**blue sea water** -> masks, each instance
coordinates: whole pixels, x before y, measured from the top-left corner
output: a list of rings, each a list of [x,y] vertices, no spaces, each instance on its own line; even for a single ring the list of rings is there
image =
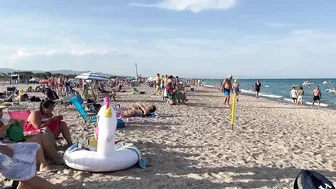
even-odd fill
[[[305,92],[304,101],[305,105],[311,105],[313,97],[312,96],[312,92],[316,87],[317,85],[320,86],[322,92],[321,107],[325,107],[336,108],[336,92],[326,92],[327,89],[334,89],[336,85],[336,79],[261,79],[260,81],[262,85],[261,94],[259,95],[271,99],[278,100],[286,102],[292,102],[290,96],[290,92],[293,85],[298,85],[297,90],[301,86],[303,87]],[[254,79],[238,79],[240,86],[241,92],[244,94],[255,94],[254,89],[254,83],[257,81]],[[215,79],[205,79],[205,84],[213,86],[215,85],[219,85],[224,80]],[[314,84],[309,87],[307,86],[302,86],[304,81],[308,81]],[[323,84],[324,81],[328,81],[331,80],[332,84]]]

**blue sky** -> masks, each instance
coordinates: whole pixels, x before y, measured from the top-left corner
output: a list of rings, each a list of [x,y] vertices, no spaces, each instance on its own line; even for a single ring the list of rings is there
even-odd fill
[[[207,77],[222,78],[230,74],[239,77],[264,78],[285,77],[336,77],[336,27],[334,20],[336,16],[336,2],[332,0],[317,1],[313,0],[96,0],[31,0],[27,1],[17,0],[0,0],[0,34],[1,38],[0,49],[0,67],[23,69],[41,69],[45,70],[68,69],[100,71],[113,74],[134,75],[134,62],[138,63],[140,73],[147,76],[154,75],[158,72],[189,77]]]

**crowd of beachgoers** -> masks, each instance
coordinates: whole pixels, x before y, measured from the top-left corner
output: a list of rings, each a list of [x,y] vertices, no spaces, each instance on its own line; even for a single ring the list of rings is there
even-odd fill
[[[328,176],[332,176],[332,172],[336,167],[332,157],[336,154],[329,146],[336,142],[331,137],[334,133],[332,125],[336,119],[334,110],[316,110],[240,95],[236,110],[235,130],[228,129],[231,114],[230,109],[223,107],[223,93],[226,106],[231,106],[229,97],[232,93],[239,95],[239,82],[229,75],[222,83],[222,95],[216,90],[204,88],[202,80],[183,80],[176,76],[158,74],[153,80],[141,79],[131,81],[127,80],[91,81],[79,80],[73,81],[66,77],[54,78],[50,77],[46,84],[25,84],[5,85],[4,88],[16,88],[10,92],[0,93],[0,173],[5,177],[7,182],[20,189],[31,188],[37,189],[41,188],[128,188],[137,185],[141,188],[290,188],[300,169],[316,169]],[[79,113],[73,110],[69,97],[81,98],[85,111],[98,111],[103,104],[103,97],[109,97],[112,103],[127,107],[117,114],[127,124],[126,129],[117,131],[118,138],[137,144],[144,152],[150,166],[143,170],[132,169],[110,174],[87,174],[73,170],[66,166],[62,157],[65,151],[80,139],[94,139],[94,123],[89,130],[82,130],[81,117],[76,117]],[[13,114],[28,110],[27,120],[17,119]],[[261,83],[256,81],[256,97],[261,89]],[[306,122],[313,115],[319,118]],[[71,181],[70,185],[65,181]],[[160,116],[150,116],[156,114]]]
[[[78,186],[64,186],[54,185],[47,181],[40,178],[35,175],[35,165],[38,164],[38,171],[43,172],[52,172],[47,162],[57,165],[63,165],[64,163],[60,153],[73,145],[73,140],[69,128],[62,115],[58,115],[54,113],[55,106],[61,103],[65,103],[70,96],[75,96],[91,105],[84,105],[87,111],[94,109],[98,111],[101,106],[101,98],[108,97],[116,101],[116,94],[119,92],[127,92],[123,88],[128,86],[132,88],[132,93],[144,94],[146,92],[138,91],[136,87],[142,84],[155,85],[155,94],[161,97],[171,105],[184,104],[188,101],[186,97],[186,91],[182,91],[188,83],[180,81],[178,77],[168,76],[162,77],[158,74],[155,80],[146,83],[145,79],[140,78],[135,81],[123,80],[113,80],[105,81],[91,80],[91,81],[80,79],[72,81],[66,76],[45,78],[46,82],[41,85],[29,86],[24,89],[14,87],[14,90],[6,91],[0,94],[0,130],[1,128],[0,137],[1,142],[0,149],[0,155],[2,164],[0,171],[7,179],[11,179],[17,181],[21,181],[18,188],[78,188]],[[2,110],[8,109],[21,111],[19,106],[25,102],[38,102],[40,105],[38,109],[32,110],[25,121],[12,117],[10,112],[7,117]],[[143,117],[155,112],[157,107],[154,104],[147,106],[138,103],[129,109],[123,111],[121,117]],[[11,162],[10,158],[15,158],[19,156],[28,156],[37,157],[28,160],[29,164],[25,161],[19,159],[15,162]],[[66,146],[58,146],[56,141],[61,135],[66,142]],[[12,128],[17,125],[23,129],[22,138]],[[33,96],[29,95],[37,93],[44,94]],[[14,165],[8,167],[8,163]],[[13,86],[8,86],[9,89]],[[9,131],[13,132],[10,135]]]

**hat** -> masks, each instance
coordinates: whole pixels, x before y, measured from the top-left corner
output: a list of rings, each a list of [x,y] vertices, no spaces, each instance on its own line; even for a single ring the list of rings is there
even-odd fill
[[[228,78],[232,78],[232,75],[228,75]]]
[[[235,83],[239,81],[237,80],[236,78],[234,81]]]
[[[19,91],[19,94],[23,94],[24,92],[23,88],[22,90],[21,88]]]
[[[8,108],[7,106],[1,105],[0,106],[0,110]]]

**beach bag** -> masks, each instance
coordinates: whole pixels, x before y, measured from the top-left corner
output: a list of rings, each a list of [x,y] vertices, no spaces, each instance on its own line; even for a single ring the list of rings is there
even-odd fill
[[[302,170],[297,177],[294,183],[294,189],[299,189],[298,184],[298,180],[301,176],[301,184],[303,186],[299,188],[306,189],[335,189],[335,188],[331,182],[326,178],[322,175],[314,171],[304,170]]]
[[[117,128],[125,128],[126,125],[124,121],[120,119],[118,119],[117,122]]]
[[[24,135],[24,131],[22,127],[17,123],[16,124],[12,124],[10,128],[8,129],[6,134],[9,139],[14,142],[22,142],[26,140],[25,136]]]

